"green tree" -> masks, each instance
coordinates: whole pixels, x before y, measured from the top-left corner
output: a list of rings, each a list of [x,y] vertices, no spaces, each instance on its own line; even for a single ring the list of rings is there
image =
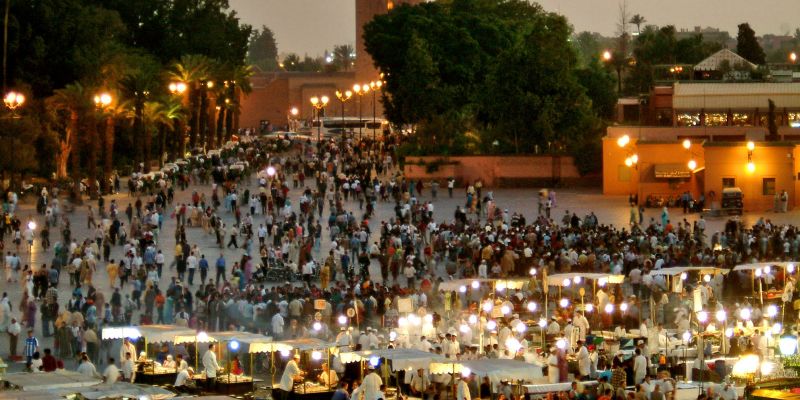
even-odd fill
[[[273,32],[266,26],[262,26],[261,30],[254,30],[250,38],[248,50],[248,62],[252,65],[256,66],[263,71],[275,71],[278,67],[278,51],[276,41]]]
[[[343,45],[339,45],[335,46],[332,54],[333,58],[333,63],[335,67],[339,70],[344,71],[348,71],[353,67],[355,60],[355,51],[352,45],[347,44]]]
[[[764,51],[758,42],[753,29],[749,25],[748,23],[743,23],[738,25],[737,44],[737,53],[744,58],[753,63],[759,65],[764,65],[766,56]]]
[[[585,89],[587,97],[591,100],[592,108],[595,114],[604,119],[609,120],[613,118],[618,97],[614,86],[614,78],[607,69],[600,65],[599,61],[595,58],[594,62],[590,63],[587,67],[576,71],[576,75],[579,83]]]
[[[211,73],[212,64],[211,60],[204,56],[200,55],[186,55],[181,58],[180,62],[176,63],[170,73],[171,77],[187,84],[190,109],[189,118],[190,123],[189,146],[192,150],[197,145],[201,127],[200,120],[200,115],[202,111],[202,101],[206,88],[208,79]],[[184,149],[180,149],[180,154],[184,154]]]
[[[641,25],[643,25],[646,21],[645,17],[639,14],[634,14],[636,15],[632,16],[628,22],[636,26],[637,30],[637,34],[641,32]]]

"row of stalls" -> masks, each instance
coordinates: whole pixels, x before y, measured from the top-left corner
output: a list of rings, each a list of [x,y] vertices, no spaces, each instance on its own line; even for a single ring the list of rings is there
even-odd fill
[[[103,340],[118,341],[121,348],[132,345],[138,355],[135,360],[137,368],[136,382],[154,385],[170,385],[176,381],[179,365],[168,367],[164,365],[167,357],[181,354],[195,372],[192,377],[198,387],[205,387],[216,393],[228,395],[240,395],[253,392],[256,383],[264,381],[253,377],[258,371],[270,377],[270,382],[263,382],[270,387],[275,385],[277,373],[281,373],[284,366],[294,353],[301,355],[301,362],[305,370],[322,371],[322,363],[329,363],[332,356],[337,353],[335,344],[311,338],[275,342],[269,337],[252,333],[236,331],[214,332],[197,332],[193,329],[171,325],[145,325],[136,327],[104,327],[102,334]],[[214,347],[221,370],[217,372],[215,388],[207,388],[205,371],[200,361],[212,342],[218,345]],[[303,384],[294,391],[299,395],[315,393],[326,393],[330,396],[336,388],[317,384]]]

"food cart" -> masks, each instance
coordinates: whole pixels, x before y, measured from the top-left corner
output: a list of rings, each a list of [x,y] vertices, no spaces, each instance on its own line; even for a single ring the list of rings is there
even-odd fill
[[[276,361],[284,365],[295,351],[300,357],[300,368],[308,373],[307,377],[317,376],[322,369],[322,363],[327,362],[330,366],[331,354],[338,351],[336,343],[328,342],[315,338],[297,339],[274,342],[254,341],[249,343],[249,353],[270,353],[271,376],[270,387],[276,387],[275,378],[276,372],[283,372],[283,367],[277,368]],[[289,395],[289,399],[316,400],[329,400],[336,388],[323,385],[307,379],[300,383],[295,383],[294,389]]]

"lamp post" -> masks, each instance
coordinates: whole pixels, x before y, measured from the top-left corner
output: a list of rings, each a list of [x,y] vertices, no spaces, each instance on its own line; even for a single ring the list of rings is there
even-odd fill
[[[359,127],[359,140],[363,140],[362,131],[363,124],[362,111],[362,104],[363,100],[362,97],[367,94],[370,90],[370,85],[366,83],[362,85],[356,84],[353,87],[353,93],[358,95],[358,105]]]
[[[297,130],[295,124],[297,120],[297,117],[299,113],[299,111],[297,107],[292,107],[289,112],[288,119],[288,125],[289,131],[295,131]]]
[[[796,52],[791,52],[789,55],[789,59],[792,64],[796,63],[798,56]]]
[[[344,110],[344,106],[346,102],[352,98],[353,93],[350,89],[343,92],[336,90],[335,94],[337,98],[341,104],[341,110],[342,132],[342,142],[345,138],[345,127]]]
[[[106,118],[105,125],[105,143],[104,160],[103,183],[101,187],[105,188],[107,193],[110,192],[109,188],[112,186],[110,182],[112,164],[112,160],[114,133],[114,118],[113,113],[107,112],[105,116]],[[97,108],[103,112],[108,111],[113,99],[111,95],[107,93],[102,93],[95,96],[94,101]]]
[[[30,238],[28,241],[29,247],[29,251],[28,264],[29,268],[33,269],[32,264],[32,248],[35,229],[36,229],[37,225],[35,221],[32,220],[28,222],[27,226],[30,232],[29,237]]]
[[[24,103],[26,99],[24,95],[18,92],[10,91],[5,96],[3,100],[6,107],[14,114],[16,109]]]
[[[376,139],[375,135],[376,115],[376,95],[379,90],[381,90],[383,83],[380,79],[376,81],[370,81],[369,85],[372,92],[373,99],[372,103],[373,107],[373,143]]]
[[[321,148],[321,126],[320,111],[324,109],[327,105],[329,101],[328,96],[324,96],[319,97],[315,96],[310,99],[310,101],[315,111],[317,119],[318,143],[317,142],[318,152]]]

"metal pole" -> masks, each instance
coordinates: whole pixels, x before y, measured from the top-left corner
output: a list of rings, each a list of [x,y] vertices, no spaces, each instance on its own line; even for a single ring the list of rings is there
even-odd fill
[[[363,94],[359,94],[358,97],[358,104],[359,120],[359,140],[363,140],[362,131],[362,127],[363,123],[362,118],[362,108]]]
[[[373,143],[376,139],[376,91],[374,88],[372,93],[373,95],[373,128],[372,126],[373,134]]]

